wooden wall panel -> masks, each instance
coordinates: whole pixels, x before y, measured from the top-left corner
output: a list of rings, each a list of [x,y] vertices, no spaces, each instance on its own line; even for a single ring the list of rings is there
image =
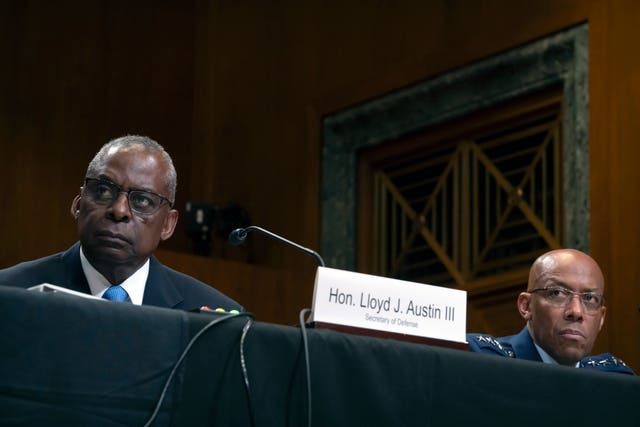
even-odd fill
[[[142,133],[158,139],[173,154],[178,170],[188,170],[190,154],[193,65],[193,12],[185,5],[144,1],[130,6],[125,1],[81,2],[8,1],[0,3],[0,48],[3,64],[0,70],[0,148],[4,166],[0,175],[5,183],[0,189],[3,208],[0,213],[0,228],[4,244],[0,246],[0,265],[6,265],[56,251],[75,241],[75,227],[69,213],[69,207],[82,182],[87,164],[99,147],[109,139],[128,133]],[[185,173],[180,175],[181,185],[188,182],[189,175]]]
[[[597,350],[612,350],[640,370],[640,313],[632,310],[640,301],[637,254],[640,250],[638,211],[638,168],[640,61],[633,53],[638,35],[639,7],[634,0],[536,0],[369,2],[286,1],[282,2],[198,0],[59,2],[15,0],[0,3],[0,49],[4,60],[0,72],[0,152],[3,158],[0,192],[0,267],[62,249],[75,240],[74,226],[66,212],[90,157],[106,139],[126,133],[146,133],[162,142],[173,155],[180,174],[178,208],[188,200],[203,200],[223,204],[235,201],[247,208],[254,222],[309,247],[319,248],[321,121],[324,115],[456,68],[582,22],[590,22],[591,242],[594,256],[602,263],[609,285],[609,313]],[[162,259],[209,282],[221,284],[250,309],[262,313],[262,320],[291,324],[297,322],[297,312],[311,303],[315,263],[304,255],[261,236],[251,235],[253,267],[228,269],[225,265],[247,257],[241,248],[216,252],[226,267],[205,268],[198,259],[184,259],[187,241],[179,231],[164,248]],[[269,284],[258,299],[251,299],[249,288],[263,281]]]
[[[637,160],[640,155],[640,126],[637,119],[640,112],[640,59],[628,54],[638,33],[637,23],[640,18],[640,6],[636,2],[615,1],[598,3],[593,13],[591,42],[590,91],[592,149],[591,156],[591,198],[592,246],[595,257],[602,263],[607,282],[608,309],[605,330],[597,344],[600,349],[609,349],[629,361],[636,371],[640,371],[640,287],[636,284],[640,278],[640,265],[637,256],[640,250],[640,225],[636,213],[640,200],[640,176]]]

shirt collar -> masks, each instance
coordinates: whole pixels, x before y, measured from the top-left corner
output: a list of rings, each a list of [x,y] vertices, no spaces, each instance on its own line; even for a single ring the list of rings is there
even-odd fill
[[[132,303],[136,305],[142,305],[145,287],[149,272],[149,259],[135,272],[123,282],[119,284],[126,290]],[[94,268],[83,253],[82,247],[80,247],[80,256],[82,268],[90,288],[92,295],[100,297],[111,285],[107,279],[98,271]]]

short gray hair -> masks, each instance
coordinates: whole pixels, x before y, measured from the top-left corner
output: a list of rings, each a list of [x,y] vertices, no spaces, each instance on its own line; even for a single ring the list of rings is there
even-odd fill
[[[86,177],[94,177],[98,175],[100,170],[104,164],[106,156],[110,149],[115,148],[138,146],[143,147],[149,151],[154,151],[159,153],[167,164],[167,175],[165,179],[168,191],[168,197],[173,205],[175,199],[177,184],[177,173],[170,156],[160,144],[147,136],[131,135],[126,135],[109,141],[101,147],[89,164],[86,173]]]

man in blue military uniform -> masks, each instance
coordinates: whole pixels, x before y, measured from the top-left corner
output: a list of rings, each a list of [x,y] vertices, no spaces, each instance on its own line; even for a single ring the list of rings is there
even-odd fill
[[[619,359],[608,353],[596,356],[588,356],[604,322],[606,311],[604,296],[604,277],[597,263],[585,253],[572,249],[561,249],[548,252],[540,256],[532,265],[529,276],[527,291],[519,294],[516,304],[521,315],[527,321],[526,325],[518,334],[499,338],[483,334],[466,334],[471,351],[492,354],[501,356],[555,364],[635,375],[631,368]]]

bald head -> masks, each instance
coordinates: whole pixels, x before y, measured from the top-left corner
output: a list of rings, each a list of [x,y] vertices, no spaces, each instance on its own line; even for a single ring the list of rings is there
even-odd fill
[[[604,292],[604,277],[599,266],[593,258],[581,251],[574,249],[556,249],[548,252],[542,255],[535,260],[530,270],[527,291],[530,291],[539,287],[558,271],[568,269],[581,276],[589,276],[592,282],[595,287],[594,291]]]

